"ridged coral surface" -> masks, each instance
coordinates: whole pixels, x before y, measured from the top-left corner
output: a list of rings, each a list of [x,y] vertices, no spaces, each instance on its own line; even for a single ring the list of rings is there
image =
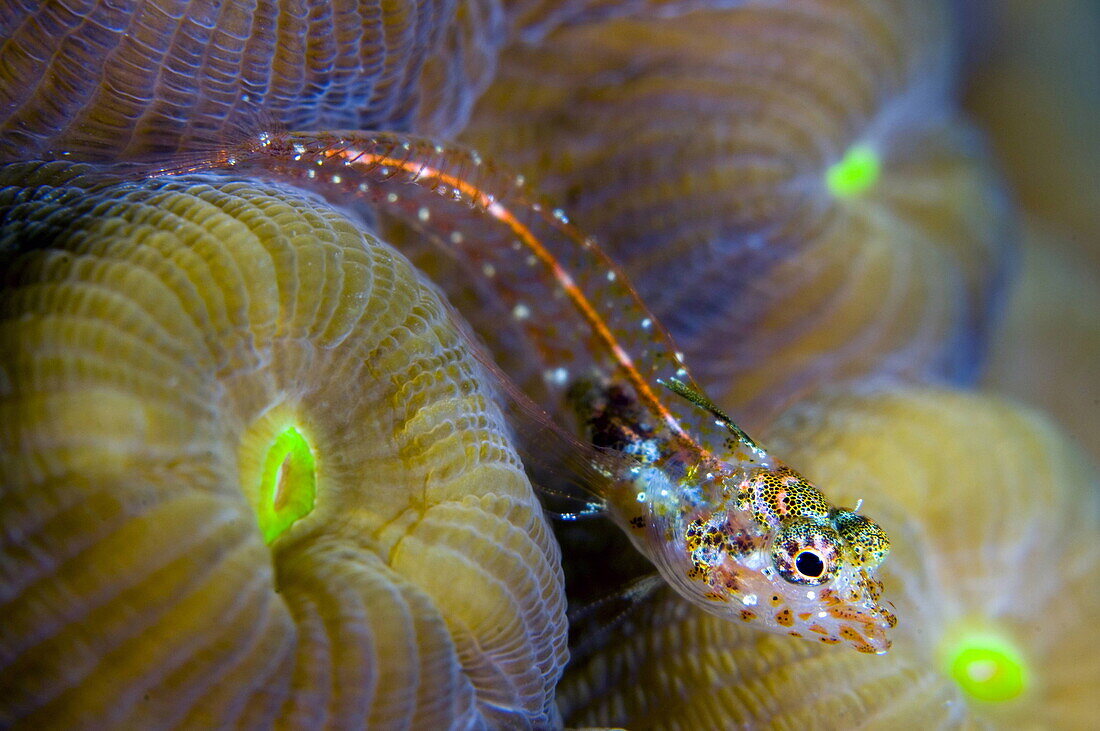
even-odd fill
[[[960,119],[952,99],[953,55],[950,26],[940,3],[805,0],[787,3],[672,3],[660,14],[647,4],[643,17],[566,25],[533,43],[512,46],[501,58],[500,73],[478,106],[463,139],[519,168],[624,263],[643,297],[673,332],[692,364],[737,415],[765,413],[828,382],[873,373],[970,381],[983,353],[989,311],[1005,271],[1010,229],[1002,192],[976,133]]]
[[[860,498],[893,538],[893,551],[882,569],[899,617],[894,646],[885,656],[868,657],[786,638],[763,635],[692,609],[670,596],[639,607],[609,641],[566,677],[560,689],[562,711],[568,723],[619,725],[631,728],[729,728],[741,724],[782,728],[1088,727],[1095,714],[1091,690],[1100,680],[1100,647],[1088,628],[1100,621],[1100,602],[1093,579],[1100,562],[1095,536],[1100,528],[1100,499],[1094,467],[1045,418],[1000,399],[957,392],[909,389],[884,393],[838,395],[802,405],[779,420],[771,442],[787,449],[793,463],[835,486],[837,497],[852,504]],[[1019,651],[1025,669],[1022,693],[997,703],[969,696],[949,669],[964,642],[993,635]]]
[[[125,2],[66,0],[1,0],[0,5],[0,157],[30,157],[51,150],[73,149],[105,156],[177,151],[207,145],[273,122],[295,128],[343,128],[415,129],[438,134],[452,133],[464,121],[475,94],[489,79],[503,35],[502,14],[493,0],[401,0],[397,2],[342,0],[129,0]]]
[[[511,447],[484,375],[432,287],[372,234],[323,201],[271,184],[210,177],[125,182],[75,165],[28,163],[0,168],[0,726],[547,727],[595,723],[637,728],[1088,727],[1095,722],[1100,514],[1096,469],[1070,442],[1100,450],[1094,405],[1097,338],[1095,159],[1094,8],[1007,1],[973,35],[1001,25],[1021,48],[983,71],[969,93],[1031,215],[1018,228],[980,136],[957,111],[959,34],[948,0],[0,0],[0,161],[55,152],[166,163],[273,125],[302,130],[377,129],[461,139],[519,173],[623,263],[717,400],[772,451],[884,525],[894,547],[881,576],[899,617],[892,650],[880,657],[766,634],[697,611],[670,591],[637,605],[608,637],[575,621],[578,663],[558,685],[567,652],[559,550]],[[624,583],[653,567],[606,521],[560,524],[572,601],[615,615]],[[1070,434],[1000,397],[913,386],[912,380],[974,384],[985,365],[985,386],[1049,409]],[[515,312],[470,297],[457,301],[482,331],[503,331]],[[496,356],[519,381],[544,371],[503,335]],[[972,692],[1015,663],[1019,695],[989,702]],[[992,660],[953,668],[967,642],[994,637]],[[422,261],[444,288],[459,290],[434,251]],[[998,337],[988,349],[1005,281],[1016,278]],[[552,319],[562,310],[530,293],[530,316]],[[1017,227],[1027,240],[1017,268],[1012,248]]]
[[[564,600],[556,546],[482,382],[481,372],[437,295],[398,254],[320,201],[266,185],[210,178],[99,183],[86,167],[56,164],[15,164],[0,171],[0,651],[0,725],[244,725],[420,727],[553,724],[553,691],[566,658]]]

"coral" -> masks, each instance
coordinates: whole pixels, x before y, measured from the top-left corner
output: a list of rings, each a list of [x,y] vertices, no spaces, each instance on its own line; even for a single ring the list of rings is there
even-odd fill
[[[999,17],[1030,40],[983,73],[969,95],[1028,204],[1020,279],[998,332],[996,311],[1013,271],[1013,215],[980,133],[958,113],[959,55],[947,2],[908,0],[469,0],[0,1],[0,158],[13,161],[67,150],[88,158],[175,160],[266,127],[376,129],[461,138],[522,173],[620,260],[724,408],[745,427],[771,426],[767,446],[828,488],[829,500],[873,514],[892,539],[883,577],[899,618],[894,648],[882,657],[764,633],[702,612],[667,592],[636,607],[612,637],[575,622],[579,661],[558,686],[566,656],[560,553],[512,448],[485,375],[434,288],[359,222],[299,190],[215,176],[129,182],[73,164],[18,163],[0,170],[0,725],[284,724],[553,726],[565,721],[638,727],[1022,725],[1087,726],[1100,673],[1096,637],[1097,473],[1071,441],[1099,450],[1094,413],[1096,208],[1089,196],[1095,83],[1071,87],[1090,57],[1090,8],[1075,13],[1073,33],[1049,30],[1065,18],[1012,1]],[[571,599],[584,603],[651,569],[617,528],[590,522],[560,528]],[[505,332],[513,316],[465,290],[414,233],[389,231],[460,305],[514,377],[543,373]],[[1002,391],[1052,411],[1070,433],[997,396],[915,386],[928,381]],[[524,312],[558,327],[553,301],[519,285]],[[1054,50],[1080,64],[1053,76],[1034,63]],[[855,559],[876,563],[885,545],[871,539]]]
[[[112,181],[80,165],[26,163],[0,171],[0,669],[0,723],[254,725],[278,720],[293,726],[500,724],[546,726],[556,718],[552,694],[566,657],[564,603],[558,550],[487,392],[481,370],[436,292],[398,254],[323,202],[270,186],[219,179]]]
[[[984,724],[1084,728],[1093,716],[1092,690],[1100,678],[1100,649],[1090,627],[1100,620],[1100,603],[1091,580],[1100,565],[1100,552],[1094,539],[1100,529],[1100,504],[1095,467],[1044,417],[998,398],[948,391],[909,388],[877,393],[844,393],[803,403],[780,418],[770,441],[789,451],[793,463],[828,480],[841,500],[864,500],[894,539],[894,548],[882,571],[899,615],[894,647],[885,656],[863,657],[827,646],[761,634],[697,611],[666,595],[636,609],[603,647],[568,672],[559,689],[560,704],[568,723],[618,725],[634,728],[728,728],[733,726],[915,728]]]
[[[291,127],[415,129],[447,135],[463,124],[475,94],[489,81],[504,31],[501,12],[494,0],[411,0],[407,2],[262,0],[165,0],[26,3],[21,0],[1,0],[0,9],[0,158],[28,158],[52,150],[76,150],[101,157],[172,152],[206,146],[272,122]]]
[[[762,424],[778,407],[838,379],[881,375],[971,383],[983,359],[991,312],[1007,270],[1011,223],[1002,190],[977,133],[959,116],[952,94],[954,74],[950,27],[940,3],[807,1],[794,3],[739,3],[730,9],[689,2],[690,12],[565,25],[535,42],[512,46],[503,54],[498,76],[478,106],[462,138],[518,167],[622,262],[647,303],[670,329],[711,391],[739,419]]]

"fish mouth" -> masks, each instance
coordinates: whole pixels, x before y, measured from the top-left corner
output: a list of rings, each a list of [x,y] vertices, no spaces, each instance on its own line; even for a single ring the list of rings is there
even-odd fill
[[[878,623],[873,625],[864,625],[859,628],[863,632],[858,632],[850,625],[844,625],[841,630],[841,636],[845,637],[845,630],[853,629],[853,636],[845,638],[853,648],[862,653],[879,655],[887,653],[892,643],[887,634],[887,628]]]
[[[887,633],[897,624],[895,614],[884,606],[876,605],[866,610],[847,605],[839,605],[826,610],[832,617],[841,620],[839,636],[859,652],[869,654],[883,654],[888,651],[892,643]]]

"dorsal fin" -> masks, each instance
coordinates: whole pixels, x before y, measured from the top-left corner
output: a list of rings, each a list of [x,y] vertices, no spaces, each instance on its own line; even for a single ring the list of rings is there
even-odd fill
[[[675,378],[659,379],[659,383],[681,397],[714,416],[716,420],[745,445],[755,452],[761,451],[759,446],[726,414],[720,409],[703,394],[689,386],[681,380]]]

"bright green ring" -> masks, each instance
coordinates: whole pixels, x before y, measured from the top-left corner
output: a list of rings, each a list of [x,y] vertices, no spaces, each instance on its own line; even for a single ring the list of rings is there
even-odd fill
[[[313,510],[316,496],[316,482],[315,461],[307,441],[295,427],[288,427],[279,434],[267,454],[264,462],[259,493],[258,519],[265,541],[269,544],[286,531],[290,526]]]
[[[997,635],[976,634],[964,637],[952,650],[948,657],[950,675],[964,692],[976,699],[988,702],[1001,702],[1013,699],[1023,693],[1027,684],[1027,671],[1025,659],[1013,645]]]
[[[849,149],[841,160],[828,168],[826,175],[827,188],[835,197],[848,198],[856,196],[867,190],[878,180],[880,173],[880,163],[879,156],[871,147],[864,145],[854,145]]]

